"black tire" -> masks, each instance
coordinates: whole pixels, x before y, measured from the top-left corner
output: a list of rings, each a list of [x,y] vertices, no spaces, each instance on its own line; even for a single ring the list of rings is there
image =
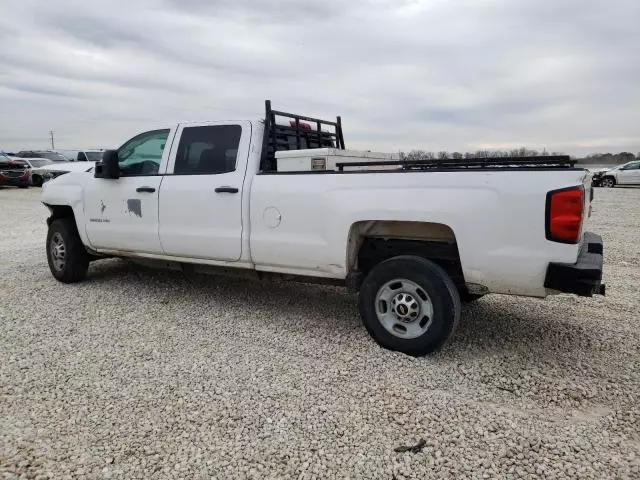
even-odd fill
[[[465,290],[460,290],[459,293],[460,301],[463,303],[468,303],[473,302],[483,297],[485,295],[483,294],[472,294]]]
[[[18,188],[22,189],[26,189],[30,187],[27,185],[19,185]]]
[[[49,267],[53,276],[58,280],[64,283],[73,283],[78,282],[86,278],[89,262],[89,256],[79,236],[76,225],[73,219],[67,218],[61,218],[53,221],[50,225],[48,231],[46,248]],[[62,244],[64,251],[62,261],[60,255],[61,249],[56,250],[56,246]]]
[[[43,178],[42,177],[38,175],[34,175],[33,177],[32,175],[32,185],[36,187],[42,187],[43,182]]]
[[[424,258],[415,256],[399,256],[387,260],[374,267],[364,280],[359,293],[359,309],[364,326],[372,337],[380,346],[392,350],[399,351],[412,356],[423,356],[439,349],[450,339],[459,321],[461,306],[457,289],[448,274],[436,264]],[[389,330],[379,321],[377,310],[381,309],[386,302],[382,299],[377,306],[376,297],[388,284],[393,292],[397,282],[407,281],[423,290],[422,294],[418,292],[419,297],[426,293],[432,309],[431,319],[426,314],[417,325],[427,330],[414,338],[401,338],[403,328],[408,331],[404,325],[412,324],[415,329],[415,323],[423,314],[421,310],[416,319],[405,322],[393,320],[396,324]],[[397,305],[385,307],[392,309],[392,315],[396,314],[395,308],[401,308]],[[398,293],[392,302],[402,293],[403,287],[398,287]],[[425,327],[421,326],[425,321]],[[395,330],[395,334],[389,331]]]
[[[611,188],[615,187],[616,183],[615,178],[608,176],[609,177],[604,177],[600,182],[600,186],[606,188]]]

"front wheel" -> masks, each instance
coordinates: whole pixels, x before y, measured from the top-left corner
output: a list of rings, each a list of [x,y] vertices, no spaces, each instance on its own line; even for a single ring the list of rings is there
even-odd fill
[[[86,276],[89,263],[89,256],[80,238],[74,220],[67,218],[53,220],[49,227],[46,246],[48,263],[52,274],[58,280],[64,283],[74,283],[83,280]]]
[[[606,177],[602,179],[600,183],[600,186],[606,188],[612,188],[615,186],[615,182],[614,178],[610,177]]]
[[[435,351],[445,344],[452,335],[458,323],[460,315],[460,299],[456,288],[450,277],[441,267],[426,259],[415,256],[398,256],[385,261],[374,267],[364,281],[359,294],[359,306],[362,320],[367,330],[376,342],[383,347],[415,356],[422,356]]]
[[[38,175],[34,175],[33,177],[32,175],[32,185],[36,187],[41,187],[43,183],[43,179],[42,177]]]

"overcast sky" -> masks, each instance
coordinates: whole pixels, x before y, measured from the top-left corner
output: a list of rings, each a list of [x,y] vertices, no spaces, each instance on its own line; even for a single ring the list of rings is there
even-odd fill
[[[49,130],[54,129],[57,148],[117,147],[138,132],[184,120],[238,119],[262,114],[266,97],[272,99],[274,108],[315,116],[343,116],[346,147],[394,151],[416,148],[456,151],[521,146],[577,154],[600,151],[640,151],[640,0],[232,0],[133,0],[85,1],[0,0],[0,150],[47,148]]]

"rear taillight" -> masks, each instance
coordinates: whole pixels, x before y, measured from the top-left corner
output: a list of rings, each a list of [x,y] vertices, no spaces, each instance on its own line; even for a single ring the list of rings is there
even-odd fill
[[[546,206],[546,238],[551,241],[574,244],[579,242],[581,231],[584,209],[584,187],[578,186],[552,191],[547,193]]]

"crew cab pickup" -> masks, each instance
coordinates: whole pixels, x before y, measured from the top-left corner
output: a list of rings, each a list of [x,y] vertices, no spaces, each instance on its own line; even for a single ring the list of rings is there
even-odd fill
[[[92,172],[70,172],[43,185],[42,201],[50,210],[46,251],[52,276],[65,283],[85,279],[90,261],[104,257],[123,257],[158,266],[207,273],[231,273],[343,285],[359,294],[359,308],[365,328],[381,346],[414,355],[423,355],[438,349],[451,337],[460,318],[460,301],[471,301],[489,293],[543,297],[561,292],[587,296],[605,293],[602,281],[602,238],[582,228],[592,200],[591,176],[564,156],[524,158],[406,161],[395,155],[345,150],[341,119],[329,121],[273,110],[267,100],[265,117],[252,120],[183,123],[142,133],[125,142],[118,150],[108,150]]]

